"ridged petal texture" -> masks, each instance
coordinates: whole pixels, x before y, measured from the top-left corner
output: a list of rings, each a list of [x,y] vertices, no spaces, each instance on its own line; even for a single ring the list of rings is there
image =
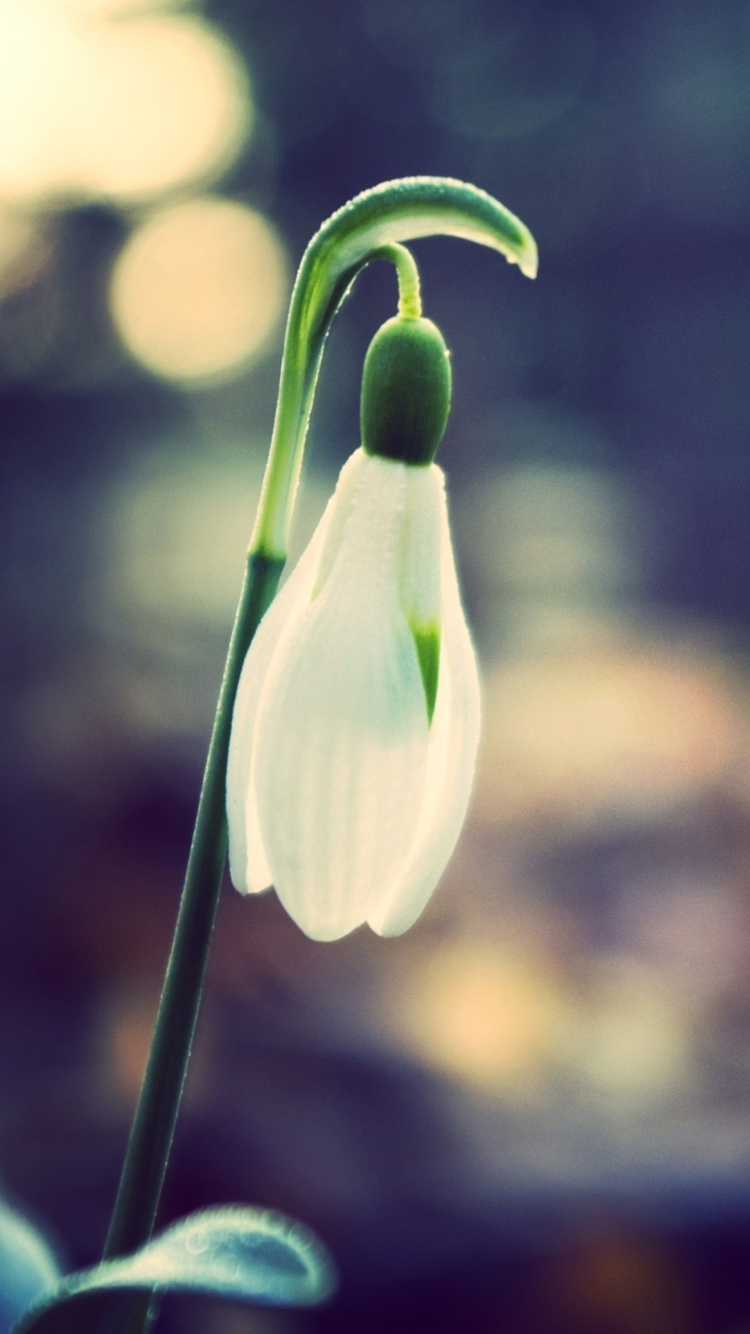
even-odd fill
[[[309,544],[289,578],[265,614],[246,657],[238,686],[234,710],[227,773],[227,806],[230,872],[233,883],[241,893],[258,892],[270,887],[273,878],[269,868],[259,824],[255,794],[256,756],[255,742],[261,695],[273,656],[285,629],[295,627],[300,612],[310,603],[319,568],[321,552],[336,500],[333,496]]]
[[[380,934],[395,935],[408,928],[422,910],[456,844],[468,801],[478,738],[479,700],[476,665],[461,606],[451,548],[442,472],[434,465],[419,469],[357,451],[345,465],[334,495],[307,550],[264,619],[249,652],[239,684],[230,749],[227,788],[231,874],[236,886],[247,893],[273,884],[287,911],[310,938],[337,939],[367,920]],[[417,645],[420,632],[431,625],[441,643],[437,695],[431,724]]]
[[[383,885],[376,906],[367,919],[371,928],[383,936],[396,936],[407,930],[423,911],[454,850],[464,822],[473,781],[480,730],[480,690],[475,656],[461,602],[450,535],[443,473],[435,464],[429,469],[412,469],[410,481],[432,493],[420,499],[437,513],[440,533],[441,643],[437,698],[429,736],[426,775],[418,819],[407,857],[390,883]],[[412,558],[418,562],[424,553],[414,549]]]

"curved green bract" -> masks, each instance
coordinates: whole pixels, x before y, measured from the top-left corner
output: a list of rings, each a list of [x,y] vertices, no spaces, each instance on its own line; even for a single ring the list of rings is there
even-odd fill
[[[285,558],[289,526],[301,465],[305,437],[326,335],[358,272],[376,257],[381,246],[438,234],[460,237],[496,249],[530,278],[536,276],[537,254],[535,241],[523,223],[493,197],[472,185],[448,178],[421,176],[384,183],[357,196],[329,218],[312,239],[302,259],[293,291],[287,326],[274,431],[251,550],[273,560]]]
[[[323,1301],[335,1287],[333,1265],[322,1245],[310,1231],[271,1211],[226,1206],[197,1213],[170,1228],[133,1254],[102,1262],[95,1268],[70,1275],[33,1307],[16,1328],[16,1334],[67,1334],[70,1330],[98,1332],[107,1304],[102,1295],[124,1293],[130,1290],[190,1292],[262,1305],[309,1306]]]

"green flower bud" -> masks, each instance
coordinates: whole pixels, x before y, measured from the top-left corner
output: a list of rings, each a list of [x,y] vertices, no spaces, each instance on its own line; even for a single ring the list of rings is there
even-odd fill
[[[381,326],[371,343],[366,356],[363,373],[360,416],[363,447],[366,453],[417,466],[426,466],[432,462],[445,429],[450,407],[451,393],[450,355],[439,329],[430,319],[396,316]]]

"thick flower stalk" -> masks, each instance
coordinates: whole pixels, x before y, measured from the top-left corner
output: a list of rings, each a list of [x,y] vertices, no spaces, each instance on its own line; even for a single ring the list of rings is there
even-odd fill
[[[229,852],[233,883],[243,892],[259,891],[273,883],[284,906],[305,933],[317,940],[335,940],[366,921],[381,935],[400,935],[420,915],[456,844],[469,799],[479,732],[479,689],[474,654],[461,605],[450,538],[443,473],[436,464],[416,466],[359,450],[346,462],[333,497],[305,553],[263,621],[247,657],[238,689],[228,771]]]

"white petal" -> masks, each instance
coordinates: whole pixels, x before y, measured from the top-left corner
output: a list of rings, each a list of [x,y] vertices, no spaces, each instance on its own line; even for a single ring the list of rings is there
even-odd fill
[[[430,731],[427,782],[415,837],[406,862],[367,918],[371,927],[381,935],[392,936],[405,932],[423,911],[456,845],[464,820],[473,780],[479,736],[480,698],[476,659],[463,612],[454,564],[444,492],[439,497],[441,517],[441,575],[442,597],[440,673],[435,711]]]
[[[232,882],[241,893],[257,892],[270,886],[272,879],[265,854],[254,802],[249,789],[259,702],[265,675],[275,649],[288,621],[307,607],[316,577],[323,538],[325,516],[292,574],[269,608],[257,631],[244,663],[235,700],[227,769],[227,809],[230,871]]]
[[[428,733],[424,696],[414,642],[400,603],[399,582],[405,486],[405,465],[365,455],[337,551],[325,586],[274,657],[262,695],[258,732],[258,810],[275,887],[286,909],[308,935],[318,940],[339,938],[362,923],[408,853],[419,812],[425,779]]]
[[[320,574],[322,553],[326,550],[326,540],[334,524],[340,528],[336,513],[346,499],[361,466],[361,451],[356,451],[342,470],[338,485],[308,545],[288,579],[265,614],[246,656],[236,694],[228,759],[227,784],[227,808],[230,873],[233,884],[241,893],[258,892],[269,887],[272,881],[257,815],[254,775],[255,742],[261,691],[274,653],[286,629],[293,626],[309,605]]]

